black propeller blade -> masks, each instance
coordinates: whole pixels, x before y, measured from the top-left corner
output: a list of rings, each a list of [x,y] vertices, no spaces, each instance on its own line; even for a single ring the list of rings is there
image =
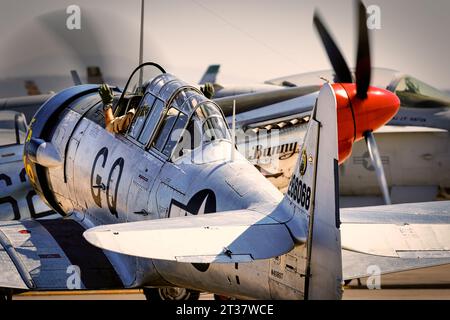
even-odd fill
[[[357,89],[357,96],[362,99],[366,98],[371,79],[371,64],[370,49],[368,31],[366,24],[367,18],[366,8],[361,1],[357,1],[358,17],[358,28],[359,32],[358,39],[357,60],[355,73]],[[353,81],[350,70],[342,54],[323,23],[319,13],[316,11],[314,15],[314,23],[319,34],[333,68],[336,74],[335,82],[348,83],[352,83]]]
[[[358,41],[357,60],[355,76],[356,77],[357,95],[361,100],[367,98],[367,92],[370,84],[371,78],[371,65],[370,48],[367,25],[367,13],[366,8],[363,3],[359,1],[357,4],[358,8],[358,26],[359,30]]]
[[[388,187],[381,158],[376,142],[375,138],[372,132],[368,132],[365,134],[365,138],[369,153],[372,163],[374,167],[378,182],[380,186],[383,197],[385,204],[391,204],[391,201]]]
[[[361,99],[366,99],[371,79],[371,62],[369,38],[367,26],[367,13],[366,8],[360,0],[355,1],[358,12],[358,38],[357,59],[355,75],[357,92],[356,96]],[[326,29],[317,11],[314,15],[314,23],[323,43],[328,56],[336,74],[335,82],[348,83],[353,83],[350,71],[342,55],[327,29]],[[372,163],[374,167],[383,197],[386,204],[391,203],[388,186],[384,172],[380,154],[374,136],[372,132],[365,132],[366,143],[368,148]]]
[[[367,23],[367,9],[361,1],[357,1],[356,4],[358,12],[358,38],[357,61],[355,74],[357,91],[356,96],[361,99],[367,99],[367,93],[371,80],[371,64],[370,47]],[[369,153],[383,197],[385,204],[391,204],[391,202],[388,185],[386,179],[380,153],[374,136],[372,132],[365,132],[365,139]]]
[[[344,58],[339,49],[326,28],[323,23],[317,10],[314,14],[314,23],[319,34],[321,38],[326,51],[330,61],[336,74],[335,82],[347,83],[351,83],[353,82],[350,70]]]

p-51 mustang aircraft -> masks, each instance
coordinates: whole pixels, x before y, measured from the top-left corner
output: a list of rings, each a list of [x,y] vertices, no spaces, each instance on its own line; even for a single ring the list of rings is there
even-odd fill
[[[194,87],[179,80],[154,63],[147,63],[135,69],[122,93],[116,87],[115,110],[117,115],[126,113],[129,108],[136,108],[136,116],[126,133],[110,134],[104,128],[104,118],[97,85],[85,85],[69,88],[55,95],[42,106],[33,119],[26,138],[24,160],[26,171],[33,186],[50,207],[64,217],[60,219],[5,222],[0,224],[0,249],[1,260],[0,287],[18,290],[97,289],[102,288],[179,287],[248,299],[339,299],[342,295],[342,249],[396,260],[385,263],[385,272],[392,272],[412,268],[401,263],[405,256],[415,261],[414,268],[423,265],[422,258],[448,258],[450,214],[443,209],[444,202],[429,210],[421,206],[391,208],[387,219],[380,209],[357,216],[353,212],[339,211],[337,172],[339,155],[342,142],[337,113],[348,112],[349,102],[364,110],[356,120],[364,122],[371,112],[389,113],[392,108],[398,108],[398,99],[388,91],[358,84],[324,84],[319,94],[287,193],[284,197],[258,170],[236,151],[222,112],[217,105]],[[152,65],[162,72],[148,81],[132,81],[143,69]],[[362,242],[359,235],[375,226],[389,233],[376,234]],[[345,277],[361,276],[365,271],[361,265]],[[341,242],[340,228],[350,229]],[[78,274],[81,281],[70,282]],[[407,235],[402,231],[409,222]],[[423,241],[415,241],[424,234]],[[145,289],[148,296],[153,289]]]
[[[221,106],[230,124],[233,100],[237,106],[236,124],[238,128],[238,147],[252,163],[256,165],[280,190],[285,191],[294,168],[296,155],[299,149],[298,136],[305,133],[307,121],[321,85],[321,79],[327,78],[330,82],[345,83],[363,81],[368,85],[372,77],[372,73],[366,10],[361,1],[356,1],[358,13],[357,23],[358,27],[357,65],[354,73],[351,72],[344,58],[319,15],[315,14],[314,23],[335,72],[322,72],[284,77],[267,81],[264,85],[248,87],[232,87],[215,85],[218,90],[214,100]],[[450,128],[450,97],[418,80],[395,72],[391,70],[375,69],[375,80],[373,85],[395,93],[400,98],[401,107],[394,118],[387,124],[397,126],[415,126],[428,127],[428,129],[395,127],[383,131],[390,132],[388,141],[384,150],[394,149],[391,144],[400,142],[405,146],[402,157],[390,151],[391,161],[388,170],[401,171],[405,164],[410,170],[428,173],[416,175],[414,179],[391,174],[386,177],[383,166],[387,155],[380,156],[373,132],[378,126],[373,122],[374,129],[363,131],[361,136],[354,135],[354,140],[365,138],[368,152],[367,161],[371,169],[367,170],[351,167],[350,172],[356,178],[350,179],[345,177],[342,190],[354,195],[363,195],[367,193],[352,187],[359,181],[363,181],[369,190],[377,183],[370,181],[374,170],[379,188],[386,204],[391,204],[390,187],[425,187],[435,186],[444,196],[450,189],[450,176],[439,171],[450,172],[446,164],[450,162],[450,154],[445,147],[438,151],[431,150],[426,144],[432,134],[435,144],[447,143],[448,138],[442,137]],[[422,154],[406,151],[410,149],[425,150]],[[443,166],[444,170],[434,171],[433,167]],[[284,86],[284,89],[274,90],[274,86]],[[416,142],[420,138],[422,146],[418,148]],[[274,144],[273,134],[279,142]],[[341,170],[341,177],[345,175],[345,170]],[[423,137],[427,131],[429,137]],[[360,161],[355,158],[351,162]],[[409,139],[413,134],[416,138]],[[409,146],[412,140],[413,146]]]

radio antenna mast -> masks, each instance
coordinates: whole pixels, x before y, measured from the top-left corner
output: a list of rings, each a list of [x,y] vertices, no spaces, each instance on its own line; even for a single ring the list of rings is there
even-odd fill
[[[141,0],[141,15],[140,34],[140,38],[139,57],[139,64],[140,66],[143,62],[143,55],[144,27],[144,0]],[[141,68],[139,72],[139,87],[142,87],[143,81],[143,69]]]

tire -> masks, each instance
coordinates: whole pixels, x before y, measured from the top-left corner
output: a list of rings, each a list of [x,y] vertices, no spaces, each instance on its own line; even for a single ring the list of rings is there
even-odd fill
[[[200,292],[188,289],[183,288],[167,287],[163,287],[161,288],[143,288],[143,292],[147,300],[152,301],[176,300],[181,301],[193,301],[199,299]]]

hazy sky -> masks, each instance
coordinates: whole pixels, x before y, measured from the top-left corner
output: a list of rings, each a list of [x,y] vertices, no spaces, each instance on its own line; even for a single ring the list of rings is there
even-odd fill
[[[315,8],[319,9],[343,52],[350,66],[354,66],[356,33],[353,0],[279,0],[275,1],[259,0],[166,0],[162,1],[146,0],[145,17],[145,60],[154,60],[163,64],[167,70],[188,81],[197,82],[208,64],[217,63],[222,64],[219,82],[228,83],[262,82],[274,77],[331,68],[329,62],[312,25],[312,17]],[[139,21],[140,0],[119,1],[103,0],[40,0],[36,1],[20,0],[0,0],[0,77],[66,74],[73,68],[82,69],[84,64],[96,64],[101,66],[108,79],[110,75],[126,77],[138,61]],[[449,56],[450,48],[450,0],[364,0],[365,5],[378,5],[381,9],[381,30],[371,31],[373,66],[396,69],[413,75],[439,88],[450,88]],[[65,29],[66,9],[71,3],[81,7],[81,31]],[[67,39],[65,46],[61,36]]]

